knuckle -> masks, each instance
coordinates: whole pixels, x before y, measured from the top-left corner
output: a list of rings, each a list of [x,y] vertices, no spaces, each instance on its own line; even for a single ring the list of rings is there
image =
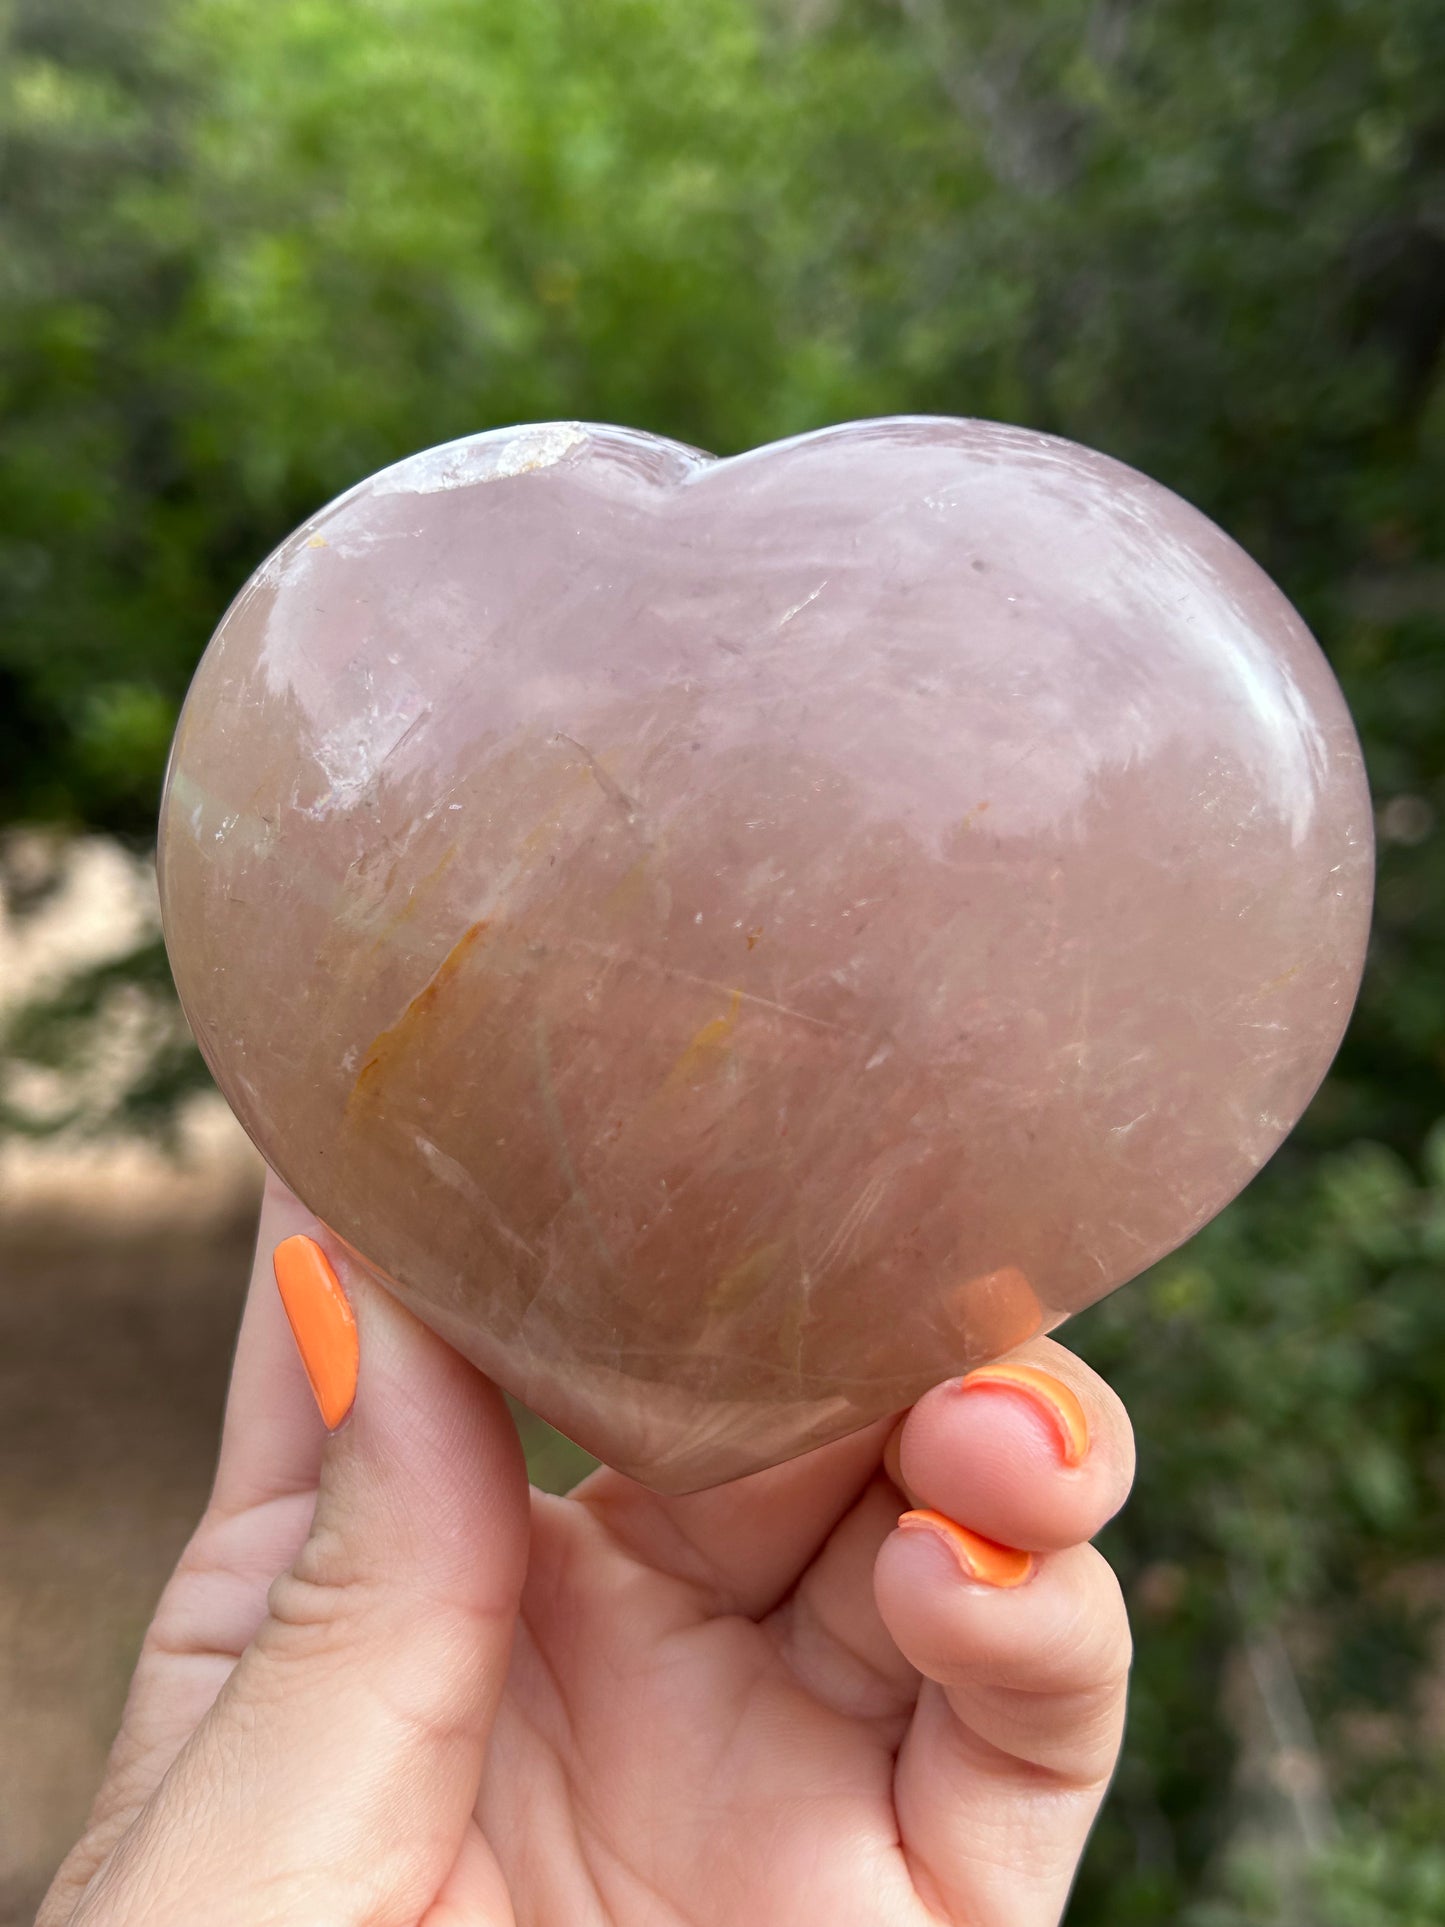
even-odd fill
[[[369,1586],[323,1557],[311,1558],[309,1544],[290,1567],[273,1581],[267,1593],[267,1619],[259,1637],[263,1642],[312,1659],[353,1651],[372,1604]]]

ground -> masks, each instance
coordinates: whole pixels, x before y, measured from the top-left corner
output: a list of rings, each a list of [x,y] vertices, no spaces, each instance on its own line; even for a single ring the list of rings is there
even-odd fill
[[[99,1778],[136,1651],[159,1590],[203,1503],[210,1480],[227,1369],[249,1257],[251,1206],[247,1188],[206,1213],[136,1214],[127,1222],[104,1212],[29,1210],[0,1215],[0,1793],[0,1927],[27,1927],[58,1859],[77,1833]]]

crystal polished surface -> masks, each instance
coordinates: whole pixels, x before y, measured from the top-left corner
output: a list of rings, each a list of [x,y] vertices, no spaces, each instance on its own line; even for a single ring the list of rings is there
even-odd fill
[[[1244,1185],[1289,1131],[1336,1051],[1362,969],[1373,865],[1369,802],[1355,733],[1330,669],[1293,610],[1247,555],[1195,509],[1127,467],[1059,439],[986,423],[905,417],[826,430],[725,461],[620,428],[557,424],[484,434],[403,461],[323,509],[267,560],[231,606],[196,675],[178,733],[162,812],[161,880],[167,937],[182,1001],[220,1086],[271,1165],[399,1297],[508,1389],[612,1465],[680,1491],[759,1468],[903,1407],[930,1384],[1053,1327],[1178,1245]]]

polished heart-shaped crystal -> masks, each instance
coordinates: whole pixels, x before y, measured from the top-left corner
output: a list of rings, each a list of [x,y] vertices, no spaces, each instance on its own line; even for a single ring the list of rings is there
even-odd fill
[[[938,1378],[1009,1350],[1137,1273],[1214,1215],[1280,1144],[1330,1063],[1355,995],[1368,923],[1372,848],[1367,790],[1352,722],[1321,653],[1282,595],[1221,531],[1173,494],[1114,461],[1045,435],[973,421],[902,419],[841,426],[723,461],[648,435],[571,423],[487,433],[415,456],[357,486],[285,541],[236,598],[198,670],[179,729],[164,803],[161,875],[167,937],[182,1000],[216,1079],[267,1159],[335,1235],[426,1321],[527,1404],[612,1464],[667,1490],[750,1472],[903,1407]]]

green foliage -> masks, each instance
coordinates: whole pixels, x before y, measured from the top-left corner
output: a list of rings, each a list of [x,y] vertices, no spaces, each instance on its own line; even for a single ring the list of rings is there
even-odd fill
[[[1130,1921],[1176,1918],[1199,1882],[1247,1886],[1251,1855],[1231,1853],[1232,1830],[1248,1818],[1245,1789],[1231,1785],[1239,1723],[1219,1720],[1232,1660],[1260,1629],[1283,1629],[1307,1713],[1288,1746],[1318,1748],[1325,1777],[1360,1849],[1358,1884],[1366,1882],[1372,1824],[1389,1838],[1428,1787],[1437,1811],[1445,1788],[1445,1738],[1418,1692],[1431,1655],[1445,1654],[1441,1624],[1445,1451],[1439,1416],[1445,1377],[1445,1168],[1445,1130],[1430,1139],[1425,1179],[1389,1149],[1367,1143],[1274,1173],[1177,1256],[1073,1324],[1069,1338],[1118,1388],[1136,1419],[1141,1457],[1135,1500],[1102,1542],[1130,1595],[1139,1646],[1127,1758],[1086,1872],[1078,1917]],[[1439,1879],[1438,1827],[1401,1853],[1393,1875],[1405,1893],[1418,1844],[1420,1881]],[[1197,1923],[1291,1920],[1291,1913],[1205,1911]],[[1355,1920],[1356,1914],[1309,1912],[1310,1927]]]
[[[1445,1742],[1420,1709],[1441,1664],[1431,1614],[1445,1534],[1445,1291],[1445,1006],[1445,106],[1445,13],[1436,0],[1019,0],[0,0],[0,815],[149,834],[166,739],[193,663],[227,598],[274,540],[351,480],[417,447],[502,421],[572,417],[626,421],[724,451],[846,416],[921,410],[1023,419],[1111,450],[1187,493],[1238,535],[1295,596],[1332,655],[1360,725],[1377,795],[1382,849],[1376,938],[1365,997],[1338,1067],[1288,1152],[1189,1250],[1078,1324],[1079,1339],[1125,1393],[1142,1434],[1140,1493],[1108,1545],[1128,1584],[1142,1646],[1128,1757],[1073,1908],[1076,1922],[1396,1924],[1445,1920],[1438,1835]],[[1246,1789],[1251,1744],[1229,1699],[1240,1653],[1265,1636],[1282,1641],[1333,1805],[1331,1845],[1297,1865]],[[154,951],[24,1017],[10,1054],[41,1066],[83,1050],[159,960]],[[158,1052],[138,1111],[160,1120],[197,1069],[152,998]]]
[[[115,959],[79,971],[44,996],[24,1003],[0,1033],[0,1065],[56,1074],[60,1103],[26,1104],[7,1096],[0,1081],[0,1131],[41,1138],[101,1123],[106,1127],[156,1136],[174,1143],[184,1100],[210,1087],[210,1080],[174,998],[164,946],[157,936]],[[99,1105],[86,1073],[120,1036],[123,1040],[130,1073],[108,1079]]]
[[[1438,1806],[1430,1834],[1420,1830],[1410,1850],[1402,1853],[1397,1842],[1376,1830],[1354,1827],[1324,1855],[1295,1895],[1283,1893],[1277,1871],[1267,1857],[1257,1853],[1239,1857],[1229,1865],[1220,1897],[1197,1903],[1180,1916],[1181,1927],[1320,1927],[1433,1927],[1445,1918],[1445,1851],[1438,1845]]]

